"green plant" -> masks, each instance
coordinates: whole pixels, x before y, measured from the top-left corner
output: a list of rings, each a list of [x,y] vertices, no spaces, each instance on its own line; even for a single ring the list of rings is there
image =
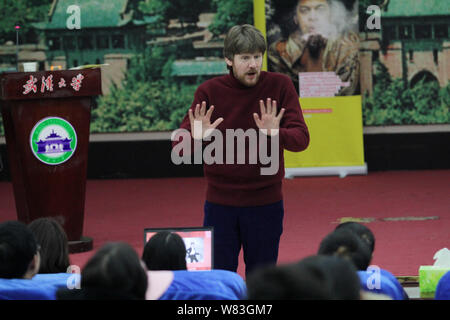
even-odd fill
[[[253,0],[212,0],[213,7],[217,8],[217,12],[214,19],[212,23],[209,27],[209,30],[215,35],[225,34],[231,27],[237,24],[253,24]]]
[[[397,125],[420,124],[450,123],[450,83],[446,87],[440,88],[438,83],[433,81],[427,82],[423,79],[417,83],[411,88],[404,89],[403,79],[391,79],[385,74],[388,71],[382,67],[376,70],[382,71],[375,75],[373,92],[372,96],[366,95],[363,100],[363,121],[364,125]]]
[[[92,113],[91,132],[125,132],[174,130],[178,127],[192,100],[197,84],[188,84],[176,81],[171,75],[171,67],[175,57],[169,53],[171,49],[158,46],[154,46],[147,49],[143,55],[136,55],[132,60],[122,87],[113,86],[109,95],[100,97],[97,104]]]

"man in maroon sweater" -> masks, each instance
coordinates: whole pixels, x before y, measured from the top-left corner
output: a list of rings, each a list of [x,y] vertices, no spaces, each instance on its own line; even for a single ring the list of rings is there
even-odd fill
[[[237,270],[240,248],[243,247],[247,274],[257,267],[268,264],[276,264],[284,214],[282,194],[282,180],[284,176],[284,166],[283,149],[296,152],[306,149],[309,143],[309,133],[304,120],[296,91],[290,79],[285,75],[261,71],[266,42],[260,31],[249,24],[231,28],[224,41],[224,55],[230,74],[210,79],[199,86],[195,93],[193,102],[181,125],[181,130],[172,136],[173,143],[172,160],[175,154],[189,153],[190,148],[179,148],[186,144],[204,147],[204,173],[208,184],[204,209],[204,226],[214,226],[214,265],[215,269]],[[271,149],[272,170],[265,170],[269,161],[261,159],[264,150]],[[206,149],[214,144],[213,152],[209,149],[209,159],[206,159]],[[241,139],[237,146],[229,144],[237,140]],[[226,134],[226,146],[221,144]],[[188,134],[180,135],[180,131]],[[259,154],[259,162],[255,160]]]

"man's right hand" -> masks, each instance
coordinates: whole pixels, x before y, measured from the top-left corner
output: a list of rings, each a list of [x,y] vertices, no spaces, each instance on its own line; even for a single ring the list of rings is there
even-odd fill
[[[201,105],[197,104],[194,111],[191,109],[188,110],[189,115],[191,130],[191,134],[194,140],[201,140],[207,137],[211,132],[214,129],[225,119],[219,118],[211,124],[211,116],[214,109],[213,104],[206,112],[206,103],[204,100]]]

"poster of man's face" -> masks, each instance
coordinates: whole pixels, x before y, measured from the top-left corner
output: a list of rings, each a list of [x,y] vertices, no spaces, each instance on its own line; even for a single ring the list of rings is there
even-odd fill
[[[330,6],[326,0],[304,0],[300,1],[295,9],[294,22],[298,25],[300,30],[301,30],[302,34],[307,35],[320,34],[327,37],[330,32]]]
[[[357,0],[266,0],[266,19],[268,47],[268,67],[269,71],[284,73],[290,77],[301,96],[321,96],[354,95],[359,94],[359,45]],[[302,75],[309,72],[315,72],[314,79],[311,74]]]

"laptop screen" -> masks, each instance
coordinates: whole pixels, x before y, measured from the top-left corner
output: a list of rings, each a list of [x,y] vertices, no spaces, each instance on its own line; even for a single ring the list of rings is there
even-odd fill
[[[214,256],[213,247],[213,227],[188,227],[184,228],[144,228],[144,246],[152,236],[161,231],[169,231],[178,234],[184,241],[186,249],[186,257],[187,269],[191,271],[198,270],[211,270],[213,267]]]

